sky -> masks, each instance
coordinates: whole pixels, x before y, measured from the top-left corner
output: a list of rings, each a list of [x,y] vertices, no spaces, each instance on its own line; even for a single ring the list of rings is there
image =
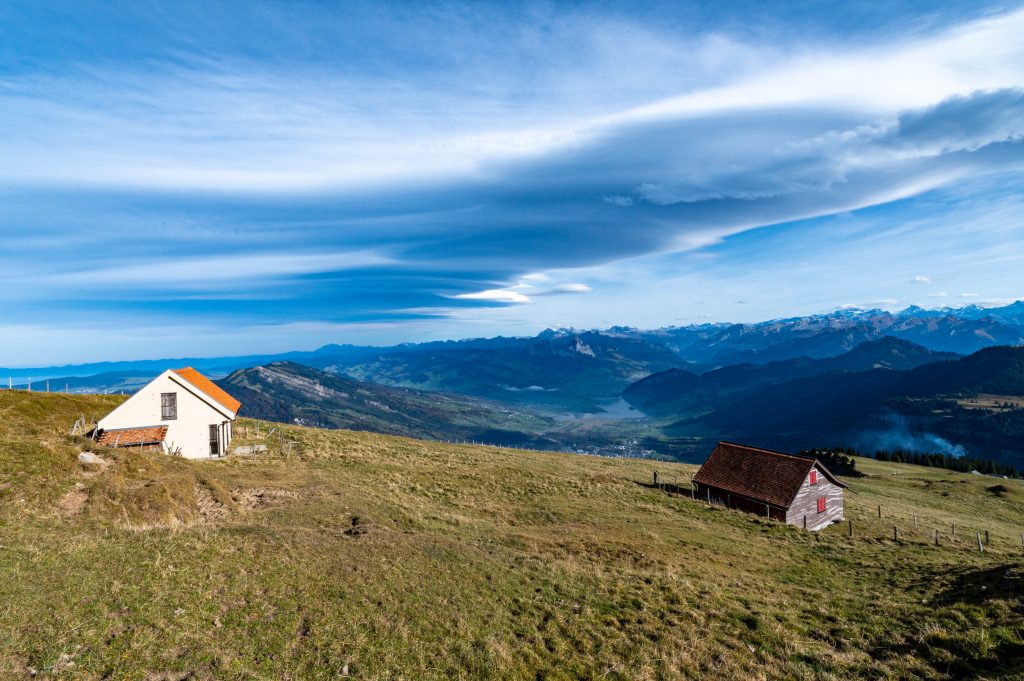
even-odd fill
[[[718,321],[757,321],[859,306],[889,309],[1006,303],[1024,297],[1024,8],[1020,3],[775,2],[564,3],[76,2],[0,2],[0,366],[277,352],[336,343],[379,344],[461,337],[534,334],[547,327],[663,326]]]

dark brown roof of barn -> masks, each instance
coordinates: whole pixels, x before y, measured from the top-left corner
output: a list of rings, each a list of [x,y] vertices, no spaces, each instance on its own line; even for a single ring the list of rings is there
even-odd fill
[[[829,480],[842,487],[847,486],[838,480],[816,459],[726,442],[720,442],[694,477],[695,482],[717,488],[758,501],[785,508],[789,507],[810,471],[815,464]]]
[[[168,426],[150,426],[148,427],[110,429],[102,431],[97,441],[101,445],[110,447],[135,446],[157,444],[163,441],[168,431]]]

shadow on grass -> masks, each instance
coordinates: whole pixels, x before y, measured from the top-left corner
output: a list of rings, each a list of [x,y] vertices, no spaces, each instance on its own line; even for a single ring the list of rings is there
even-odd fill
[[[679,485],[672,483],[664,482],[660,482],[656,484],[648,482],[648,483],[635,480],[633,482],[638,485],[647,489],[661,491],[674,496],[684,496],[688,498],[691,496],[691,488],[688,486]]]

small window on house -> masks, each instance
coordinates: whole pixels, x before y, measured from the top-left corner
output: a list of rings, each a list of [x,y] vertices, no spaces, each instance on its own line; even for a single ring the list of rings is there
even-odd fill
[[[215,424],[209,425],[209,437],[210,455],[219,455],[219,427]]]
[[[162,420],[176,420],[177,416],[177,412],[176,393],[161,393],[161,416]]]
[[[817,471],[812,469],[810,472],[809,483],[810,485],[814,485],[817,484]]]
[[[826,508],[826,497],[818,497],[817,502],[817,513],[821,513],[825,512]]]

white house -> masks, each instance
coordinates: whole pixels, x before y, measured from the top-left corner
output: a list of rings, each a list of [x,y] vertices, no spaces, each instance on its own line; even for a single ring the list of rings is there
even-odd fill
[[[95,436],[100,444],[115,447],[136,447],[157,449],[189,458],[222,457],[228,450],[232,435],[232,423],[241,405],[238,401],[193,368],[188,368],[165,371],[98,422]]]

